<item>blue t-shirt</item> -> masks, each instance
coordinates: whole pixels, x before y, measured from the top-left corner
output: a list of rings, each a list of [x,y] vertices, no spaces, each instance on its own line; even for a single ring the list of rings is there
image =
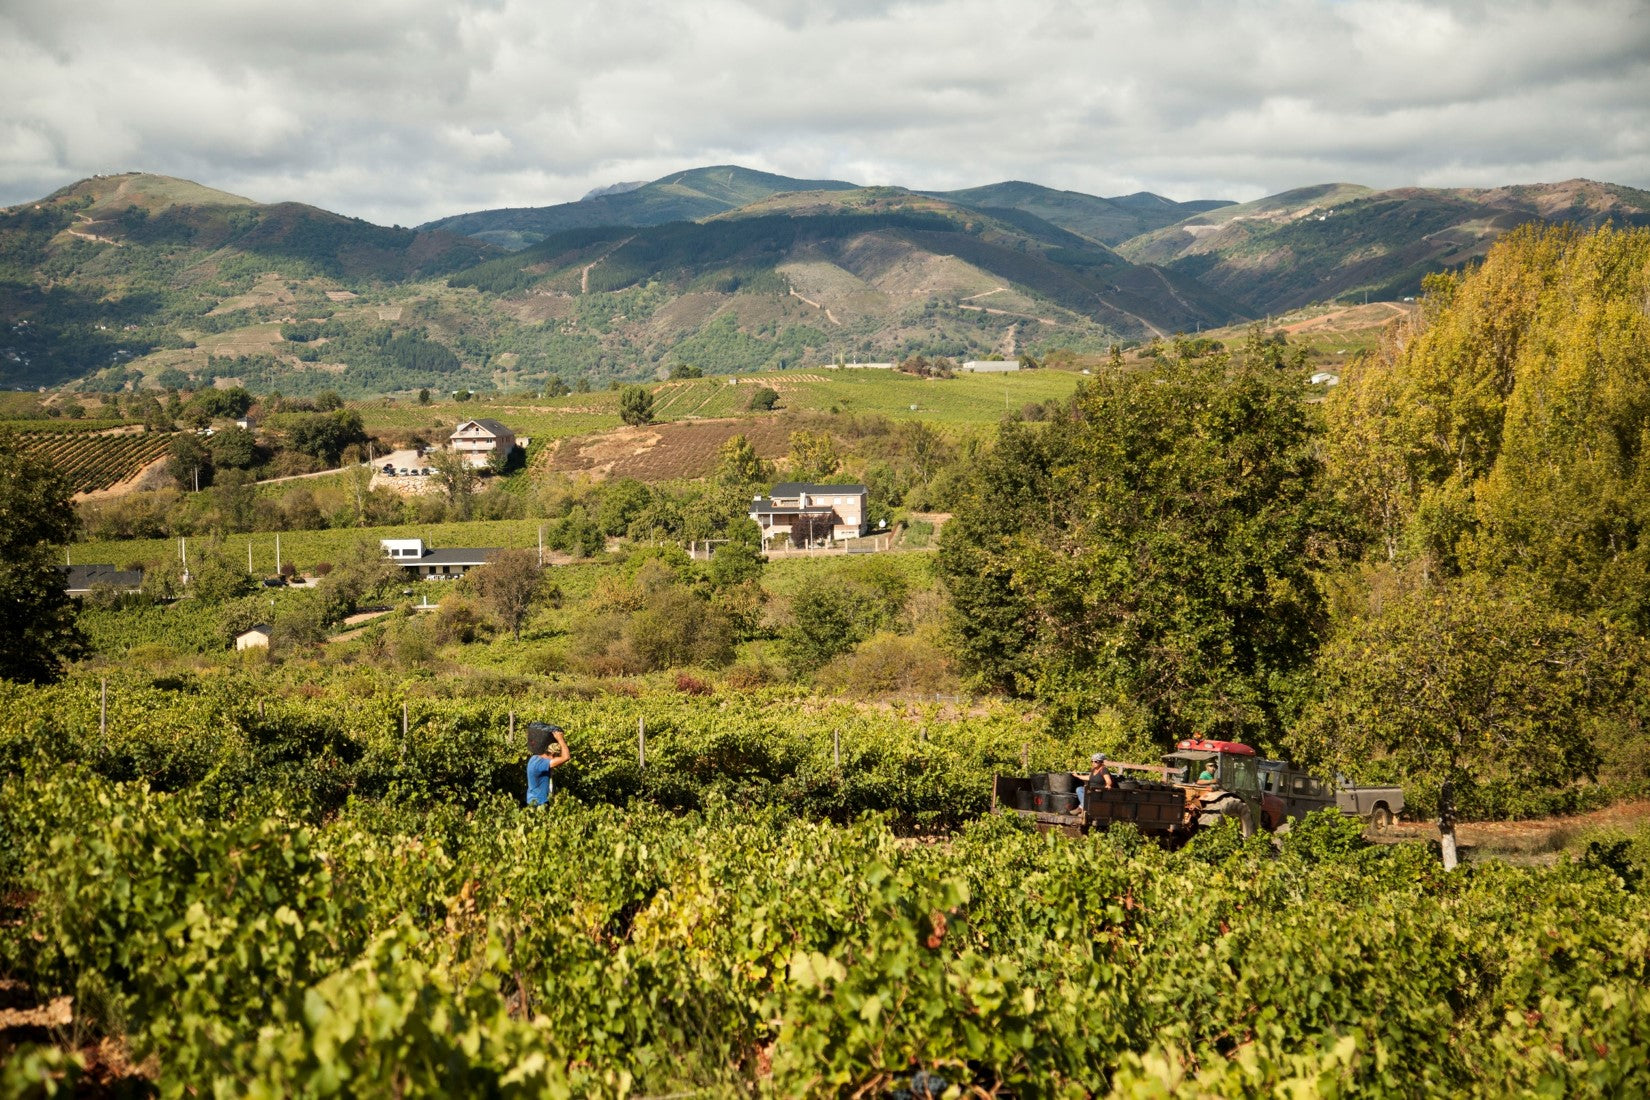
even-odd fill
[[[526,769],[527,783],[526,804],[530,806],[547,804],[552,788],[552,767],[550,761],[540,754],[528,758]]]

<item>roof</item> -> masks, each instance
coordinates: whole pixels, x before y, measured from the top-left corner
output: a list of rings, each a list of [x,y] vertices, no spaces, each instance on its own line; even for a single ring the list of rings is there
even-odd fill
[[[514,435],[514,431],[495,419],[489,418],[479,418],[460,423],[454,430],[454,435],[472,426],[478,427],[493,435]]]
[[[431,565],[482,565],[500,552],[501,548],[451,548],[442,550],[426,550],[422,557],[414,559],[400,559],[401,564],[422,566]]]
[[[239,634],[237,637],[244,637],[251,634],[261,634],[268,636],[272,634],[272,625],[260,623],[255,624]]]
[[[770,493],[770,497],[795,497],[805,493],[812,495],[825,495],[829,494],[842,495],[857,493],[867,493],[866,486],[857,484],[779,483],[774,485]]]
[[[106,585],[121,589],[135,589],[142,586],[143,570],[120,570],[110,564],[88,564],[57,567],[64,576],[64,589],[70,593],[86,591],[97,585]]]

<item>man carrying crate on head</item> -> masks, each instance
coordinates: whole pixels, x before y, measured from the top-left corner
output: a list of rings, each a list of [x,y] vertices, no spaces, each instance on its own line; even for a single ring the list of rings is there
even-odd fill
[[[559,726],[535,721],[527,725],[526,732],[529,755],[526,767],[527,777],[526,803],[528,807],[547,805],[553,790],[552,770],[568,762],[571,756],[564,732]]]

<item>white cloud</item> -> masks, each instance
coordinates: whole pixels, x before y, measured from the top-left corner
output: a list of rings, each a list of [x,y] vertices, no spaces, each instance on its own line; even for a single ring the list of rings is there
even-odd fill
[[[410,224],[464,210],[568,201],[612,180],[652,178],[691,166],[731,161],[786,174],[942,189],[1016,178],[1105,195],[1148,188],[1177,197],[1247,197],[1328,180],[1397,185],[1488,185],[1585,175],[1650,189],[1650,7],[1637,0],[1276,0],[1117,0],[1109,3],[979,0],[600,0],[457,2],[453,0],[242,0],[228,3],[13,0],[0,11],[0,202],[21,202],[93,173],[136,169],[180,175],[266,201],[294,199],[386,223]]]

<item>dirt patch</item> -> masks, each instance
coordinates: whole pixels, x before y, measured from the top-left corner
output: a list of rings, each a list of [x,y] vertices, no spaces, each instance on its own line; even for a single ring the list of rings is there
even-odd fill
[[[1456,825],[1457,840],[1467,859],[1499,858],[1521,864],[1545,864],[1555,862],[1561,854],[1588,834],[1608,830],[1631,831],[1650,823],[1650,799],[1619,802],[1589,813],[1517,821],[1465,822]],[[1376,835],[1382,841],[1416,840],[1429,841],[1438,839],[1436,820],[1400,822]]]
[[[726,419],[684,421],[638,427],[626,427],[582,437],[561,440],[553,450],[547,452],[545,468],[557,472],[582,475],[595,479],[630,477],[649,482],[705,477],[713,472],[720,447],[735,435],[746,435],[761,457],[772,460],[788,452],[789,428],[774,420]]]

